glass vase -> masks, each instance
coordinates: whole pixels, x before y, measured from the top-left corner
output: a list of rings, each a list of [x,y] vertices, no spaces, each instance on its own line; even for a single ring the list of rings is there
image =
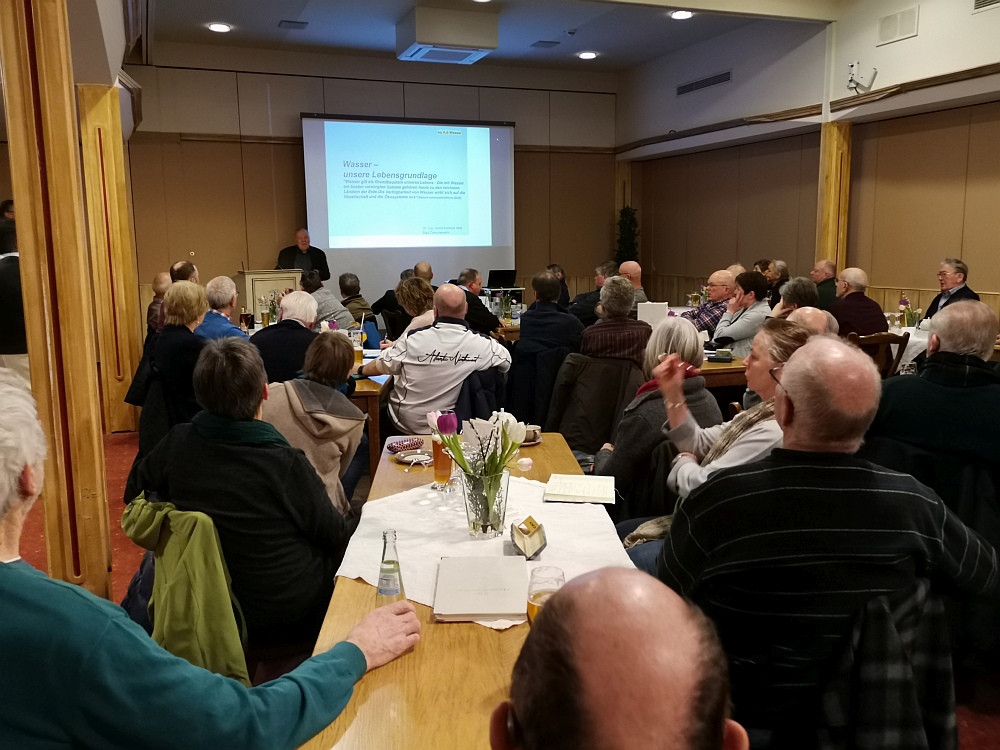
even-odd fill
[[[503,533],[507,501],[509,471],[505,470],[498,474],[480,476],[472,475],[460,470],[458,473],[464,497],[470,536],[477,539],[487,539],[494,538]]]

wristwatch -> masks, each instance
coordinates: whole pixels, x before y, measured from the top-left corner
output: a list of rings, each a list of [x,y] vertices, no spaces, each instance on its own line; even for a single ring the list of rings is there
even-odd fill
[[[363,371],[364,364],[362,364],[357,367],[355,374],[359,376],[363,376],[362,369]]]

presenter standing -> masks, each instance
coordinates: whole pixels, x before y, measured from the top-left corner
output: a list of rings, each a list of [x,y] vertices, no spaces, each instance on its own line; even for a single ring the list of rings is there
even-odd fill
[[[329,280],[331,275],[329,269],[327,259],[324,251],[317,247],[311,246],[309,232],[303,228],[295,232],[295,244],[281,250],[278,257],[276,270],[283,270],[300,269],[304,272],[315,270],[320,274],[320,279],[324,281]]]

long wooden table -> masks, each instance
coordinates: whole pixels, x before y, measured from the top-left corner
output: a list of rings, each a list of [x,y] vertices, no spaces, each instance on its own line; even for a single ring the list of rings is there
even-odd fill
[[[369,465],[370,476],[374,478],[379,461],[381,442],[379,412],[381,402],[392,387],[392,377],[390,376],[383,385],[369,379],[357,380],[355,391],[350,398],[369,418]]]
[[[732,363],[717,363],[705,361],[701,368],[701,375],[705,377],[705,388],[712,388],[730,386],[746,386],[745,361],[740,358],[734,358]]]
[[[365,676],[356,686],[353,697],[337,721],[302,747],[308,750],[328,750],[332,747],[389,750],[408,748],[469,750],[488,747],[489,717],[494,707],[507,697],[511,672],[529,628],[526,624],[499,631],[471,623],[434,623],[430,607],[414,604],[422,626],[420,642],[413,651]],[[324,652],[343,639],[364,615],[375,608],[376,589],[360,579],[339,578],[314,653]],[[529,472],[511,469],[511,475],[545,482],[552,473],[582,474],[564,438],[559,433],[544,433],[540,445],[521,448],[519,456],[532,458],[535,463]],[[433,481],[432,466],[407,472],[383,453],[371,487],[369,502]]]

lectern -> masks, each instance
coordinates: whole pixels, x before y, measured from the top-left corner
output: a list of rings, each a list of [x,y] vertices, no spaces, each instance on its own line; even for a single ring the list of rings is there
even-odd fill
[[[276,296],[287,289],[300,290],[301,270],[297,269],[290,270],[262,270],[240,271],[233,277],[239,294],[238,306],[245,307],[247,312],[252,312],[256,321],[261,319],[260,313],[261,309],[266,309],[266,304],[262,306],[261,297],[269,298],[273,290]]]

